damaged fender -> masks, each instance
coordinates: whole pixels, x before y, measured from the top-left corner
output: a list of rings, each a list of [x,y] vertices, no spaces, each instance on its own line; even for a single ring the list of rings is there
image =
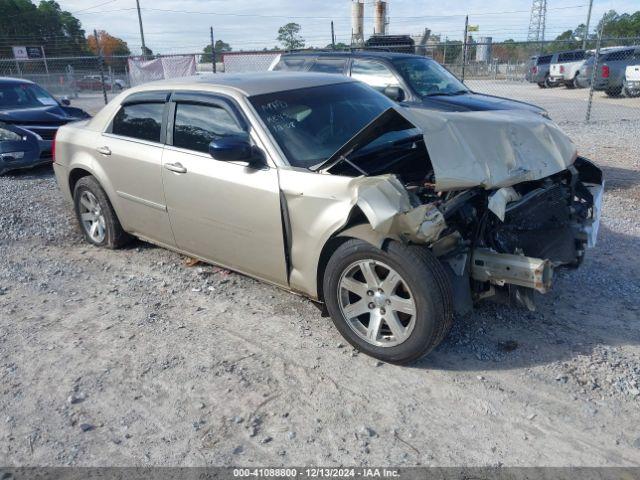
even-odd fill
[[[435,241],[447,226],[442,214],[435,206],[428,204],[414,207],[406,190],[396,177],[392,175],[353,178],[340,176],[324,175],[323,182],[318,182],[305,171],[290,169],[279,171],[281,192],[284,197],[283,208],[287,208],[287,215],[282,215],[288,219],[292,242],[288,247],[290,288],[318,299],[317,268],[322,250],[329,239],[337,234],[343,236],[349,235],[379,246],[387,239],[426,244]],[[357,206],[368,220],[368,225],[357,225],[342,232]]]

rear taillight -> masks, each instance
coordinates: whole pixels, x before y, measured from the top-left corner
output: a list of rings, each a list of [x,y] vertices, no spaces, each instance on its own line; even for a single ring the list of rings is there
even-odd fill
[[[56,144],[56,142],[57,132],[56,132],[52,141],[51,148],[52,162],[55,162]]]
[[[610,72],[609,66],[605,65],[603,65],[602,68],[602,77],[605,78],[609,78]]]
[[[535,65],[532,69],[532,73],[535,74],[539,73],[538,72],[538,67],[536,66]]]
[[[564,66],[561,65],[559,69],[560,71],[560,73],[564,73],[565,69]]]

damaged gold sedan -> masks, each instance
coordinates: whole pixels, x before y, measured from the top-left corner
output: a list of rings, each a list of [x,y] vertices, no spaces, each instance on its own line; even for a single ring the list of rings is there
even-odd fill
[[[466,313],[478,299],[495,298],[533,308],[533,292],[546,293],[551,287],[554,268],[579,265],[597,235],[603,188],[602,171],[578,155],[574,145],[553,122],[534,113],[510,111],[448,113],[398,107],[379,92],[344,77],[319,74],[270,73],[155,82],[123,92],[91,120],[61,127],[56,138],[54,168],[62,193],[72,203],[86,239],[95,246],[120,247],[133,236],[251,276],[307,296],[329,313],[341,334],[360,351],[389,362],[406,363],[428,353],[446,337],[455,312]]]

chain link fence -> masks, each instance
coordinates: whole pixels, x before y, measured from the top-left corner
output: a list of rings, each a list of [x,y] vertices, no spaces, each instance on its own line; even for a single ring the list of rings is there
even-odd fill
[[[430,39],[418,45],[413,43],[366,47],[373,50],[410,52],[432,58],[442,64],[475,92],[508,98],[538,105],[546,109],[556,122],[565,123],[629,120],[640,120],[640,69],[636,80],[624,78],[628,67],[640,66],[640,38],[602,38],[599,47],[600,55],[595,59],[596,41],[588,41],[582,51],[582,43],[574,40],[541,42],[494,42],[485,38],[480,41],[469,39],[467,43]],[[62,57],[31,60],[0,59],[0,76],[26,78],[39,84],[58,97],[68,97],[74,105],[94,114],[115,95],[137,83],[163,78],[214,72],[210,56],[191,53],[171,55],[157,55],[147,58],[132,56],[103,56]],[[285,51],[257,51],[253,52],[229,52],[219,56],[215,71],[233,73],[257,71],[266,71],[274,60]],[[638,80],[637,88],[627,88],[628,84]],[[595,79],[595,90],[591,92],[592,79]],[[561,52],[583,52],[569,55]],[[308,50],[310,56],[317,50]]]
[[[34,60],[0,59],[0,76],[27,79],[40,85],[59,99],[66,98],[75,106],[94,114],[116,95],[136,84],[166,78],[178,77],[212,71],[212,63],[200,54],[155,55],[151,57],[131,56],[109,56],[54,57]]]

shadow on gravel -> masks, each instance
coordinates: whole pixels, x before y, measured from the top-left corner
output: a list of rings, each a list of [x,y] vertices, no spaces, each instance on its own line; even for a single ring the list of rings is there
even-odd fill
[[[603,165],[602,168],[604,173],[607,189],[629,189],[640,185],[640,171],[629,169]]]
[[[2,177],[8,178],[19,181],[24,180],[32,180],[35,178],[40,178],[44,179],[53,177],[54,173],[51,164],[44,164],[33,168],[17,170],[13,170],[5,173]]]
[[[640,345],[640,301],[640,257],[627,254],[640,248],[640,237],[619,234],[601,226],[598,245],[595,250],[590,250],[583,266],[576,270],[558,269],[552,292],[545,295],[538,295],[536,299],[538,309],[534,312],[487,302],[478,304],[473,313],[463,318],[456,318],[450,334],[434,352],[409,367],[453,371],[505,370],[531,367],[569,360],[580,355],[591,355],[594,351],[622,345]]]

